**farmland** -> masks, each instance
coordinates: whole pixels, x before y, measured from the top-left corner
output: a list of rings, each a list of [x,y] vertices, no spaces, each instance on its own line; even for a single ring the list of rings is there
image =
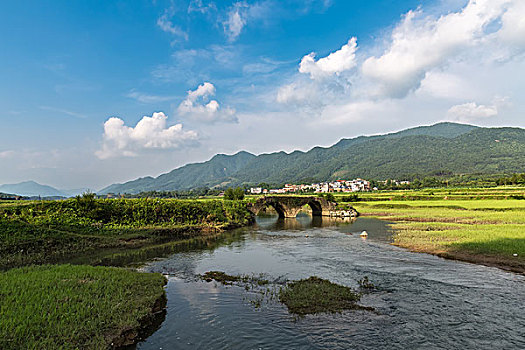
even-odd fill
[[[524,197],[525,191],[523,187],[501,187],[486,189],[439,189],[416,191],[396,191],[362,194],[359,201],[351,203],[362,215],[379,218],[391,222],[391,226],[394,230],[394,244],[414,251],[435,254],[443,257],[490,265],[517,272],[525,272],[525,202]],[[344,197],[337,196],[340,201]]]

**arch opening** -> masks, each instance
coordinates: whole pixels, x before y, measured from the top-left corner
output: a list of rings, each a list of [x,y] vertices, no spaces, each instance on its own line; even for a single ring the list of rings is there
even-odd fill
[[[320,202],[318,201],[313,200],[306,203],[310,206],[311,210],[312,216],[316,217],[317,216],[322,216],[322,207]]]
[[[274,209],[277,213],[280,219],[281,218],[285,218],[285,211],[281,204],[276,202],[277,203],[267,203],[266,206],[268,208],[270,207]]]

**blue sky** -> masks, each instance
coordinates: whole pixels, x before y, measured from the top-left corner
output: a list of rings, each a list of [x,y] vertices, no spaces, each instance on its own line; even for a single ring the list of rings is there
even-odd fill
[[[524,100],[525,74],[515,74],[525,69],[525,7],[520,0],[352,1],[332,0],[184,1],[22,1],[0,3],[0,118],[2,129],[0,144],[0,184],[31,179],[62,188],[89,187],[93,189],[147,175],[157,175],[187,163],[206,160],[217,153],[234,153],[242,149],[256,153],[310,148],[317,145],[329,145],[344,137],[378,133],[447,120],[491,126],[524,126]]]

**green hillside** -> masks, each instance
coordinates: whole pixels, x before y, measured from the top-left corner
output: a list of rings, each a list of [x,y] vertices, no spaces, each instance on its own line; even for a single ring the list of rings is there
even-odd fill
[[[206,162],[189,164],[171,171],[156,178],[148,177],[142,178],[122,184],[114,184],[103,189],[100,193],[135,193],[152,190],[163,191],[194,188],[204,186],[213,186],[228,178],[240,170],[256,156],[245,151],[241,151],[234,155],[216,155],[210,160]]]
[[[217,155],[207,162],[187,165],[155,178],[146,178],[108,187],[100,192],[134,193],[155,190],[162,191],[188,189],[202,186],[256,184],[261,182],[272,183],[320,181],[359,177],[375,179],[402,178],[418,175],[430,175],[443,172],[454,174],[499,174],[525,172],[525,130],[520,128],[485,128],[453,123],[440,123],[435,125],[413,128],[390,134],[343,139],[333,146],[326,148],[316,147],[307,152],[296,151],[289,154],[280,152],[255,156],[246,152],[240,152],[233,156]]]

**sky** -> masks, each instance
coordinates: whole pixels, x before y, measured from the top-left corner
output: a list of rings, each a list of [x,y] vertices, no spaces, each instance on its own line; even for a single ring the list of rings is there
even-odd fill
[[[308,150],[315,146],[330,146],[342,138],[383,133],[447,120],[483,126],[525,126],[525,0],[276,0],[234,1],[188,0],[86,1],[51,0],[33,1],[22,0],[0,2],[0,184],[32,180],[62,189],[83,188],[100,189],[108,185],[145,176],[156,176],[188,163],[206,161],[217,153],[234,154],[242,149],[257,154],[279,151]]]

